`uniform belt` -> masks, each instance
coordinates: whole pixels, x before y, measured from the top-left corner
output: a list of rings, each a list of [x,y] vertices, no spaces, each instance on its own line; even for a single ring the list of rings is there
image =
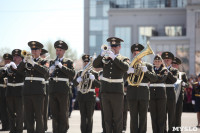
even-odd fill
[[[140,83],[139,86],[148,86],[148,83]]]
[[[69,79],[67,78],[59,78],[55,77],[51,79],[54,79],[52,80],[58,81],[62,81],[69,82]]]
[[[23,86],[25,84],[23,83],[7,83],[7,86],[17,87],[18,86]]]
[[[195,96],[200,97],[200,94],[195,94]]]
[[[45,81],[46,84],[50,83],[48,82],[50,81]]]
[[[46,80],[44,78],[36,77],[26,77],[25,80],[31,80],[40,81],[44,82]]]
[[[174,84],[165,84],[166,87],[174,87]]]
[[[4,87],[5,89],[6,85],[4,84],[0,84],[0,87]]]
[[[95,89],[90,89],[89,92],[94,92],[95,94]],[[80,91],[79,89],[78,91]]]
[[[122,83],[123,81],[123,79],[111,79],[103,77],[101,77],[101,80],[106,81],[110,83]]]
[[[150,84],[150,87],[166,87],[164,83],[156,84],[157,83],[153,84]]]

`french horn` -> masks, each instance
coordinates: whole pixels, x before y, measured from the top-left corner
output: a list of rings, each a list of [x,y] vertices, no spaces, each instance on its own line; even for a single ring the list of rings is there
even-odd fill
[[[140,52],[140,53],[135,56],[130,65],[130,67],[134,68],[134,73],[130,74],[129,75],[127,79],[127,80],[129,84],[129,85],[134,86],[139,86],[142,81],[142,80],[144,76],[144,72],[142,70],[141,65],[142,67],[142,62],[140,61],[139,60],[145,56],[150,54],[154,54],[154,53],[149,44],[149,42],[147,42],[147,47]]]

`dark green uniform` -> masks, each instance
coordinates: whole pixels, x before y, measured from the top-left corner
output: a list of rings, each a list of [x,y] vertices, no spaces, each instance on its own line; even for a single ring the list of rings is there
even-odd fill
[[[6,83],[4,81],[5,76],[6,78],[6,74],[4,70],[1,70],[0,73],[0,111],[2,126],[2,131],[5,131],[9,129],[9,121],[7,109],[6,98],[5,94],[6,90]]]
[[[124,96],[123,109],[123,131],[126,131],[127,124],[127,120],[128,108],[127,95],[126,96],[127,92],[127,91],[128,90],[124,91]],[[125,81],[124,89],[126,87],[127,89],[128,84],[128,83],[129,82]]]
[[[12,75],[8,74],[7,73],[8,82],[6,92],[6,98],[9,115],[10,129],[10,133],[22,133],[23,131],[23,112],[22,95],[22,90],[24,82],[24,73],[22,73],[18,71],[13,69],[12,71],[13,73]],[[19,67],[23,64],[21,64],[17,66]]]
[[[104,118],[106,130],[106,133],[120,133],[122,132],[123,120],[123,113],[122,115],[123,109],[123,96],[124,96],[123,92],[124,88],[123,90],[124,85],[123,80],[124,73],[128,70],[128,58],[119,55],[113,60],[109,60],[111,61],[107,64],[104,64],[102,61],[103,57],[99,55],[95,60],[94,59],[93,66],[96,68],[103,68],[103,77],[101,77],[101,88],[100,86],[101,93],[101,97],[103,108]]]
[[[89,80],[91,81],[88,83],[92,82],[92,85],[90,91],[87,93],[83,94],[79,91],[78,90],[77,100],[79,104],[79,106],[81,117],[81,133],[92,133],[93,125],[93,115],[95,107],[96,102],[95,87],[99,88],[100,86],[100,82],[98,80],[98,73],[96,71],[92,70],[90,73],[94,75],[95,77],[94,81]],[[76,80],[79,76],[81,76],[82,71],[81,71],[77,73],[77,77],[75,78],[74,82],[77,87],[78,83]],[[89,75],[89,73],[86,74]]]
[[[177,81],[177,77],[178,71],[177,69],[170,66],[168,69],[169,70],[167,79],[166,80],[166,85],[165,83],[166,87],[167,99],[166,114],[166,119],[167,117],[167,112],[168,114],[168,133],[171,133],[172,131],[172,129],[175,125],[175,118],[176,102],[176,95],[174,87],[174,83]],[[166,125],[165,123],[165,132],[167,132]]]
[[[181,79],[182,80],[181,85],[181,89],[176,105],[175,121],[175,127],[181,127],[181,120],[183,105],[184,95],[184,91],[186,90],[184,90],[188,85],[188,80],[186,75],[187,74],[183,72],[179,72],[178,75],[178,79]],[[175,131],[176,133],[180,133],[182,131]],[[183,87],[182,82],[185,82],[185,84]]]
[[[151,82],[155,82],[157,80],[157,76],[155,73],[151,64],[144,62],[143,61],[143,66],[146,66],[148,70],[144,73],[144,76],[140,85],[138,86],[134,86],[128,85],[127,90],[127,97],[128,103],[130,110],[130,114],[131,120],[130,125],[131,133],[145,133],[147,129],[147,114],[149,102],[149,89],[148,84],[151,80]]]
[[[150,87],[150,97],[149,108],[151,116],[152,124],[153,133],[164,133],[164,127],[166,119],[166,103],[167,99],[166,92],[165,81],[167,78],[167,73],[168,73],[166,68],[161,66],[159,69],[156,69],[154,66],[154,70],[158,77],[157,81],[153,82],[151,82]]]
[[[19,71],[24,72],[25,70],[25,76],[24,87],[22,93],[24,97],[24,107],[26,118],[27,129],[27,133],[33,133],[35,132],[40,133],[44,133],[43,115],[44,103],[44,97],[46,94],[45,79],[48,71],[46,67],[41,65],[41,62],[44,60],[40,57],[34,61],[38,64],[35,64],[33,67],[31,64],[27,63],[28,68],[27,66],[26,68],[26,64],[23,62],[20,63]],[[34,128],[34,124],[36,120],[36,131]]]
[[[60,69],[57,65],[53,73],[50,77],[49,82],[49,98],[50,107],[53,119],[53,133],[66,133],[69,128],[68,116],[69,112],[69,93],[70,89],[69,84],[69,80],[72,80],[75,75],[75,72],[73,67],[73,63],[70,59],[64,58],[63,58],[61,62],[63,66]],[[54,62],[51,62],[50,64],[50,68],[53,64],[54,66]]]
[[[45,85],[46,89],[46,94],[44,100],[44,111],[43,118],[44,126],[44,130],[47,131],[48,127],[48,114],[49,100],[49,90],[48,92],[49,88],[48,89],[49,85],[49,79],[48,81],[49,76],[47,75],[46,74],[45,81],[46,87]],[[41,63],[41,65],[46,65],[47,61],[47,60],[44,59]]]

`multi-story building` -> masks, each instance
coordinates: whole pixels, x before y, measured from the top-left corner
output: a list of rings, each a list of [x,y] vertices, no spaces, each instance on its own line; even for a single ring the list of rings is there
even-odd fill
[[[182,70],[187,72],[189,74],[195,74],[200,73],[200,5],[200,1],[194,0],[85,0],[85,18],[84,23],[84,52],[91,54],[96,53],[100,53],[100,48],[102,44],[106,43],[106,39],[109,37],[114,36],[122,38],[124,41],[121,52],[121,54],[126,56],[132,59],[130,48],[132,44],[137,43],[142,43],[145,47],[148,40],[155,54],[164,52],[165,51],[170,51],[176,56],[181,58],[183,62]],[[152,63],[153,54],[145,57],[145,61],[146,60]]]

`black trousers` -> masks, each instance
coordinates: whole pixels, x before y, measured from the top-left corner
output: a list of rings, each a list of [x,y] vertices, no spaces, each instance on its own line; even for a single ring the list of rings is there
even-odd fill
[[[166,98],[164,99],[150,99],[149,106],[149,110],[150,110],[152,125],[153,133],[164,133],[164,129],[166,118]]]
[[[123,130],[126,130],[127,124],[127,117],[128,109],[128,105],[126,95],[124,95],[124,99],[123,112]]]
[[[101,95],[103,108],[104,118],[106,130],[106,133],[120,133],[122,132],[123,124],[123,94],[119,93],[102,93]]]
[[[173,131],[172,132],[174,125],[175,127],[175,116],[176,104],[176,100],[174,99],[168,99],[167,97],[166,115],[166,120],[167,118],[167,113],[168,115],[168,133],[172,133]],[[167,131],[167,127],[166,129],[167,125],[165,123],[165,131],[164,132],[166,133]]]
[[[131,133],[146,133],[147,129],[147,114],[149,102],[148,100],[128,100],[128,104],[130,109],[130,118],[131,120],[130,125],[130,129]]]
[[[0,109],[1,119],[2,125],[2,129],[4,129],[8,130],[9,128],[9,121],[7,107],[6,98],[5,94],[6,88],[0,87],[0,95],[1,93],[0,98]]]
[[[48,127],[48,122],[47,124],[48,120],[48,110],[49,100],[49,96],[47,93],[44,98],[44,112],[43,116],[44,126],[44,130],[47,131]]]
[[[103,133],[106,133],[105,124],[104,117],[103,108],[102,101],[101,94],[99,94],[100,101],[101,111],[102,125]]]
[[[11,96],[6,98],[8,110],[9,117],[10,127],[10,133],[22,133],[23,131],[23,112],[22,97]]]
[[[52,115],[53,129],[53,133],[66,133],[69,128],[69,122],[68,118],[69,110],[69,94],[57,93],[53,93],[55,94],[50,94],[49,100],[51,113]]]
[[[181,119],[183,107],[183,98],[179,96],[179,98],[176,104],[176,108],[175,119],[175,127],[181,127]],[[174,131],[177,133],[181,133],[181,131]]]
[[[24,96],[24,106],[26,118],[27,129],[27,133],[43,133],[45,132],[44,130],[43,115],[44,109],[43,111],[44,105],[44,95],[33,95],[29,96]],[[36,120],[36,131],[34,128],[34,124]]]
[[[80,99],[79,103],[79,107],[81,116],[81,133],[92,133],[93,125],[93,115],[95,107],[95,99],[91,101],[81,101]]]

